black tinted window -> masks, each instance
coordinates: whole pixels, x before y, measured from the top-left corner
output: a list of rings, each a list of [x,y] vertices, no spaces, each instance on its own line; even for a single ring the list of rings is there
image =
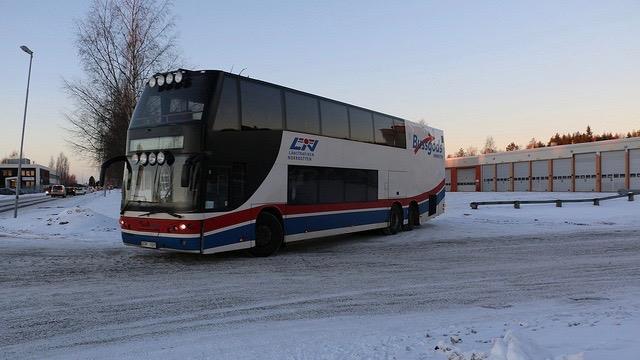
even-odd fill
[[[392,118],[378,114],[374,114],[374,130],[375,128],[374,139],[376,144],[382,144],[386,145],[395,146],[395,141],[396,133],[394,127],[394,122]]]
[[[349,126],[348,115],[346,106],[336,103],[321,100],[320,103],[322,123],[322,134],[327,136],[341,138],[349,138]]]
[[[288,166],[288,204],[305,204],[328,203],[373,201],[378,200],[378,172],[374,170],[300,166]]]
[[[242,129],[247,130],[282,129],[282,110],[281,91],[276,88],[248,81],[242,80],[241,85],[242,121]]]
[[[208,77],[202,76],[195,76],[192,78],[187,78],[182,82],[180,86],[165,88],[145,86],[144,92],[137,104],[132,117],[130,125],[131,128],[153,126],[159,126],[169,124],[200,120],[202,119],[205,105],[209,103],[210,98],[212,81]]]
[[[350,130],[350,138],[354,140],[368,142],[373,142],[373,132],[372,115],[370,112],[362,110],[355,108],[349,108]]]
[[[240,130],[239,113],[237,80],[234,78],[225,76],[222,91],[213,127],[214,130]]]
[[[320,118],[319,113],[318,100],[312,97],[286,91],[285,95],[287,130],[318,134],[320,133]]]
[[[338,168],[319,168],[320,172],[320,175],[318,183],[319,187],[319,203],[332,203],[343,202],[345,194],[344,183],[344,169]]]
[[[311,204],[318,203],[318,170],[313,167],[299,167],[291,166],[289,167],[288,182],[288,202],[294,204]]]

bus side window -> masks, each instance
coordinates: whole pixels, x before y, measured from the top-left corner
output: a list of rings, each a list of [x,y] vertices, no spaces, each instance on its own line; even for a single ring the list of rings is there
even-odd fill
[[[396,133],[394,127],[394,122],[392,118],[378,114],[374,114],[374,130],[375,128],[374,139],[376,144],[395,146],[395,141]]]
[[[395,146],[397,147],[406,149],[406,131],[405,124],[404,120],[399,119],[395,118],[394,121],[394,125],[393,125],[395,133]],[[444,141],[441,142],[444,143]]]
[[[348,139],[349,137],[349,125],[348,114],[346,106],[337,103],[321,100],[320,103],[320,107],[322,126],[322,135],[339,138]]]
[[[290,166],[288,173],[288,203],[295,204],[313,204],[318,203],[318,172],[316,168],[310,167],[302,167]]]
[[[205,210],[223,209],[229,206],[229,168],[225,167],[208,167],[207,176],[205,206]]]
[[[246,80],[241,80],[242,127],[242,130],[279,130],[283,129],[283,119],[281,90],[275,87],[265,85]]]
[[[320,118],[318,104],[318,100],[312,97],[288,91],[285,92],[286,116],[287,128],[288,130],[315,134],[320,134]]]
[[[373,121],[371,112],[352,107],[349,107],[350,138],[353,140],[367,142],[373,142]]]
[[[237,80],[234,78],[229,76],[225,76],[218,106],[213,126],[213,131],[226,130],[240,130],[238,95],[238,89]]]

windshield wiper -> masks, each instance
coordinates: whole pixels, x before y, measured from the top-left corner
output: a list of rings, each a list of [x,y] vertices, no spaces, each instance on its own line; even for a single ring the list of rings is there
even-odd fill
[[[177,218],[183,218],[183,216],[169,211],[150,211],[150,212],[143,214],[139,215],[139,217],[144,216],[149,216],[153,214],[164,213]]]

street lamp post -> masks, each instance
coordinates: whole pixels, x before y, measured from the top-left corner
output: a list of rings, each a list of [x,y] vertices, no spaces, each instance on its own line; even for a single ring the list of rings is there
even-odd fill
[[[14,208],[14,218],[17,218],[18,204],[21,186],[22,176],[21,170],[22,166],[24,136],[26,120],[27,109],[29,90],[31,70],[33,56],[33,52],[27,46],[23,45],[19,47],[30,56],[29,68],[25,102],[23,119],[21,141],[19,158],[18,169],[18,173],[16,189],[16,194]]]

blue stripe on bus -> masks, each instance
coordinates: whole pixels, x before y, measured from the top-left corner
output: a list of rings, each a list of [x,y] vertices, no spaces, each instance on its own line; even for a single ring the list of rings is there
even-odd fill
[[[207,249],[215,247],[222,246],[239,243],[241,239],[244,241],[251,240],[255,240],[255,224],[247,224],[227,230],[204,236],[204,249]]]
[[[141,246],[141,241],[155,242],[158,248],[164,248],[178,250],[193,250],[200,251],[200,237],[192,238],[176,238],[159,236],[147,235],[134,234],[122,232],[122,238],[124,243],[132,245]],[[182,244],[184,240],[184,246]]]
[[[381,223],[386,222],[388,217],[388,209],[381,209],[383,210],[364,211],[311,216],[299,217],[285,219],[285,231],[287,235],[318,231],[362,225]]]

